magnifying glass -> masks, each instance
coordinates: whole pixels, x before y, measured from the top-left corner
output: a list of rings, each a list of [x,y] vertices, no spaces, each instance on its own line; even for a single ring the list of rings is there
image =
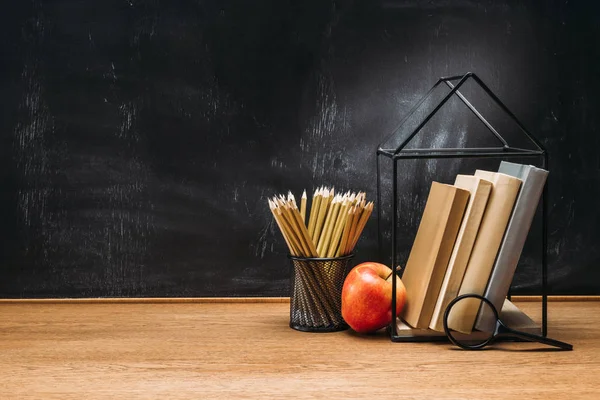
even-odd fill
[[[451,301],[445,311],[443,320],[444,330],[447,336],[451,342],[462,349],[471,350],[476,350],[481,349],[501,338],[513,338],[520,339],[531,342],[535,342],[555,347],[564,350],[572,350],[573,346],[570,344],[538,335],[518,331],[510,328],[501,321],[497,310],[491,302],[486,298],[482,296],[474,294],[468,294],[459,296]],[[496,322],[494,328],[489,332],[485,332],[477,331],[470,335],[457,332],[449,328],[449,317],[452,310],[459,302],[466,301],[474,301],[471,299],[480,300],[482,310],[486,308],[493,313]]]

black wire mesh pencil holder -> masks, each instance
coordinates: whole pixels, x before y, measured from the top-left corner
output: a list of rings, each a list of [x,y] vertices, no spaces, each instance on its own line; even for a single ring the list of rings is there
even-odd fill
[[[290,327],[297,330],[307,332],[334,332],[349,329],[342,316],[341,309],[341,300],[343,284],[354,254],[344,256],[332,258],[312,258],[289,256],[292,268],[291,279],[290,314]]]
[[[391,262],[395,268],[398,264],[398,227],[399,223],[398,202],[398,164],[401,160],[434,159],[482,159],[535,158],[541,164],[541,168],[548,169],[548,154],[541,142],[531,135],[518,119],[476,74],[470,72],[463,75],[440,78],[421,100],[416,103],[392,134],[377,149],[377,212],[379,256],[384,259],[382,232],[382,183],[381,160],[386,157],[392,161],[391,216]],[[413,139],[444,105],[453,97],[458,98],[493,135],[500,145],[495,147],[430,148],[413,148],[408,146]],[[533,149],[510,146],[503,136],[498,131],[473,105],[459,89],[466,83],[471,81],[478,85],[492,102],[502,110],[516,125],[526,141],[532,145]],[[541,279],[542,316],[541,331],[542,336],[547,336],[547,181],[542,194],[542,234]],[[424,103],[431,101],[433,91],[446,84],[449,91],[430,112],[426,113],[413,128],[407,127],[407,123]],[[399,334],[395,318],[394,317],[389,329],[391,340],[396,342],[429,341],[447,340],[446,336],[437,334],[415,336]],[[392,315],[396,315],[396,280],[393,278],[391,307]]]

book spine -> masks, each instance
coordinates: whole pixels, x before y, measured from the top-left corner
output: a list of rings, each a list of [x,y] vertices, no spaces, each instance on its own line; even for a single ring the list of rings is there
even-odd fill
[[[499,172],[519,178],[523,180],[522,187],[515,204],[514,209],[499,251],[484,296],[493,303],[496,309],[500,310],[507,295],[521,254],[526,240],[548,175],[548,171],[533,167],[504,162],[500,166]],[[475,326],[478,330],[489,331],[493,329],[495,325],[494,315],[488,307],[482,307],[479,312]]]

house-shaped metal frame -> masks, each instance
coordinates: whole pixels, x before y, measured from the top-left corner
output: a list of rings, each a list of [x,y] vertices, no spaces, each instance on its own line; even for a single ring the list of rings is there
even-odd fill
[[[383,259],[382,232],[381,157],[392,159],[392,211],[391,240],[392,244],[391,255],[392,265],[397,266],[398,210],[398,163],[402,160],[410,159],[471,158],[536,158],[545,170],[548,165],[548,154],[544,147],[524,126],[518,119],[476,74],[470,72],[463,75],[440,78],[420,101],[416,103],[399,125],[377,150],[377,209],[379,256]],[[452,96],[457,96],[466,106],[487,128],[495,137],[500,144],[496,147],[440,148],[407,148],[413,139]],[[504,138],[460,91],[461,87],[470,80],[475,82],[490,98],[516,125],[521,133],[532,146],[532,149],[513,147]],[[542,335],[547,336],[547,182],[542,197],[542,262],[541,271],[542,285]],[[433,92],[439,85],[447,85],[450,90],[443,98],[418,124],[414,130],[406,130],[405,124],[426,100],[430,100]],[[419,337],[407,337],[398,335],[395,319],[389,328],[392,341],[427,341],[447,339],[438,335]],[[392,279],[392,315],[396,315],[396,280]],[[401,139],[398,146],[385,146],[391,138]]]

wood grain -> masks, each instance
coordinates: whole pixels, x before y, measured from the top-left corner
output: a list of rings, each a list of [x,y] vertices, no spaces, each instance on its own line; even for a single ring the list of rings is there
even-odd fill
[[[573,352],[544,351],[534,344],[519,343],[503,344],[496,350],[469,352],[458,350],[448,344],[420,343],[392,343],[383,332],[362,337],[349,331],[324,334],[301,333],[288,328],[289,307],[286,303],[110,304],[0,304],[0,368],[2,372],[1,399],[108,399],[123,398],[127,399],[294,398],[424,398],[447,399],[478,398],[495,399],[518,398],[562,399],[593,398],[600,389],[597,376],[600,365],[600,302],[565,302],[551,304],[549,308],[549,336],[575,344]],[[530,302],[518,304],[535,319],[539,314],[539,304]]]
[[[98,298],[42,298],[38,299],[34,298],[20,299],[0,299],[0,304],[180,304],[191,303],[195,304],[204,303],[289,303],[289,297],[146,297],[142,298],[134,297],[102,297]]]
[[[30,298],[0,299],[0,304],[125,304],[163,304],[194,303],[192,304],[205,303],[289,303],[289,297],[100,297],[98,298]],[[563,302],[600,301],[600,296],[590,295],[560,295],[552,295],[547,297],[549,302]],[[541,302],[541,296],[537,295],[518,295],[512,296],[512,300],[518,302]]]

